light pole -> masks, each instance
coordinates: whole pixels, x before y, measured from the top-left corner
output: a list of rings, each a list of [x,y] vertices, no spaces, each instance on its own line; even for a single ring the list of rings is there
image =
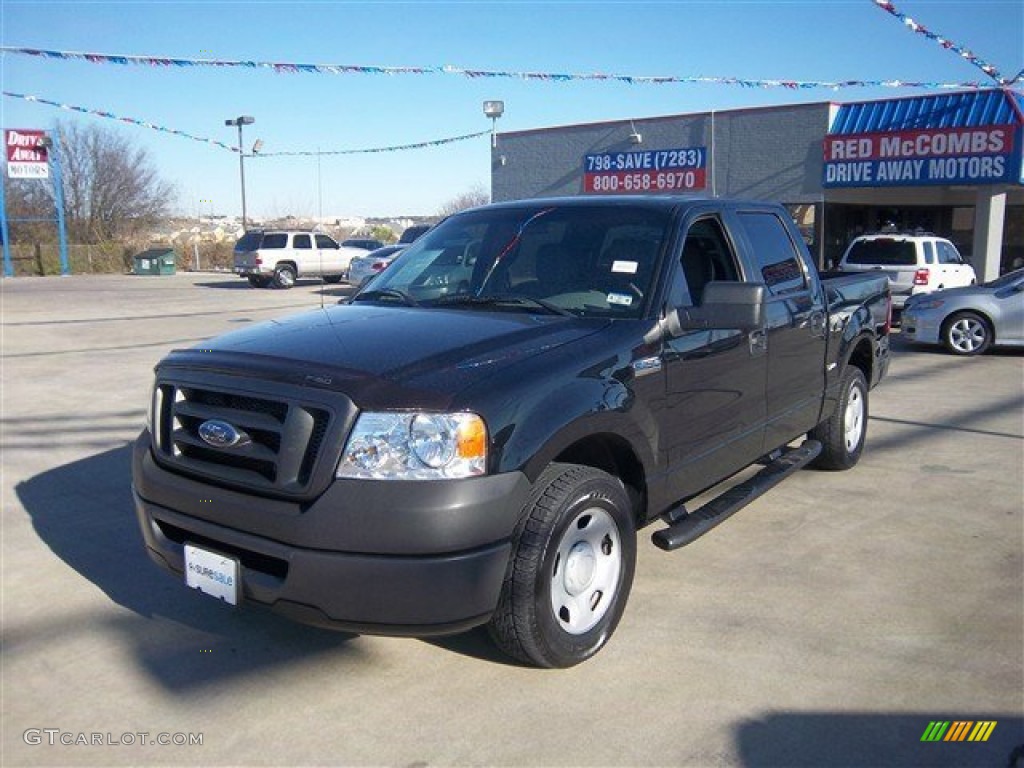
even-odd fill
[[[492,119],[492,149],[497,147],[496,138],[496,120],[502,116],[504,111],[504,102],[499,100],[489,100],[483,102],[483,111],[486,117]]]
[[[246,228],[247,220],[245,184],[244,164],[243,125],[252,125],[255,121],[252,116],[239,116],[238,118],[225,120],[225,126],[237,126],[238,130],[238,147],[240,168],[242,219],[243,233]]]

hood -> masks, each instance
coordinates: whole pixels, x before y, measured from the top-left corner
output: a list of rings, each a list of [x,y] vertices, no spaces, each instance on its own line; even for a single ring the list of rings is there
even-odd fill
[[[213,339],[193,349],[173,352],[163,364],[196,366],[231,373],[250,371],[297,383],[345,392],[361,409],[401,404],[405,407],[441,408],[463,389],[508,369],[517,363],[591,335],[609,324],[609,319],[580,319],[515,312],[357,305],[336,306],[258,324]]]

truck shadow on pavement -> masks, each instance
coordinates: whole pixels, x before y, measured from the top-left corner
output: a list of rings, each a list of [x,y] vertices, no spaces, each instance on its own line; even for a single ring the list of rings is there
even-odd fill
[[[365,654],[352,635],[309,627],[284,620],[261,608],[232,608],[193,592],[149,560],[137,525],[130,489],[131,445],[125,445],[42,473],[17,485],[15,490],[39,537],[59,558],[121,606],[136,614],[94,617],[100,624],[96,631],[112,631],[128,640],[120,645],[133,647],[142,668],[169,690],[181,693],[286,666],[326,660],[328,664],[345,665],[360,661]],[[18,643],[38,643],[48,635],[84,630],[81,615],[63,627],[8,628],[4,635],[7,649]]]

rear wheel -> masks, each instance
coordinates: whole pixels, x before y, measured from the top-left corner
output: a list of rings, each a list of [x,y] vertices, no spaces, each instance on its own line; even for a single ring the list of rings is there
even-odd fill
[[[274,283],[278,288],[285,289],[289,289],[294,286],[296,279],[296,270],[291,264],[281,264],[276,267],[274,275]]]
[[[621,618],[632,583],[636,553],[635,531],[631,507],[621,482],[607,473],[588,467],[556,463],[542,473],[524,509],[525,516],[513,544],[512,557],[496,611],[487,629],[498,646],[511,656],[541,667],[568,667],[580,663],[597,652],[607,642]]]
[[[822,451],[812,466],[830,470],[843,470],[851,468],[859,461],[866,437],[868,414],[868,390],[864,372],[852,365],[848,365],[841,379],[839,404],[832,415],[812,430],[809,437],[822,443]]]
[[[987,321],[976,313],[970,312],[961,312],[952,316],[943,326],[942,339],[948,350],[954,354],[966,356],[971,356],[984,353],[992,344],[992,331]]]

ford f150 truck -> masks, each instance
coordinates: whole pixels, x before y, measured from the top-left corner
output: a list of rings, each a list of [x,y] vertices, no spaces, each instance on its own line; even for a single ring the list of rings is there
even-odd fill
[[[485,623],[502,651],[537,666],[567,667],[589,658],[607,642],[622,615],[633,580],[638,528],[663,519],[653,543],[669,551],[690,542],[809,461],[833,470],[856,465],[866,439],[869,391],[887,371],[891,301],[885,276],[820,277],[786,210],[773,204],[665,197],[549,199],[492,205],[455,214],[410,246],[386,272],[348,302],[226,334],[197,348],[174,351],[157,365],[149,423],[133,450],[133,485],[137,515],[150,556],[192,587],[227,602],[263,604],[300,621],[365,633],[419,636],[456,633]],[[715,496],[714,486],[759,462],[759,473]],[[712,500],[697,510],[686,505],[708,490]]]

